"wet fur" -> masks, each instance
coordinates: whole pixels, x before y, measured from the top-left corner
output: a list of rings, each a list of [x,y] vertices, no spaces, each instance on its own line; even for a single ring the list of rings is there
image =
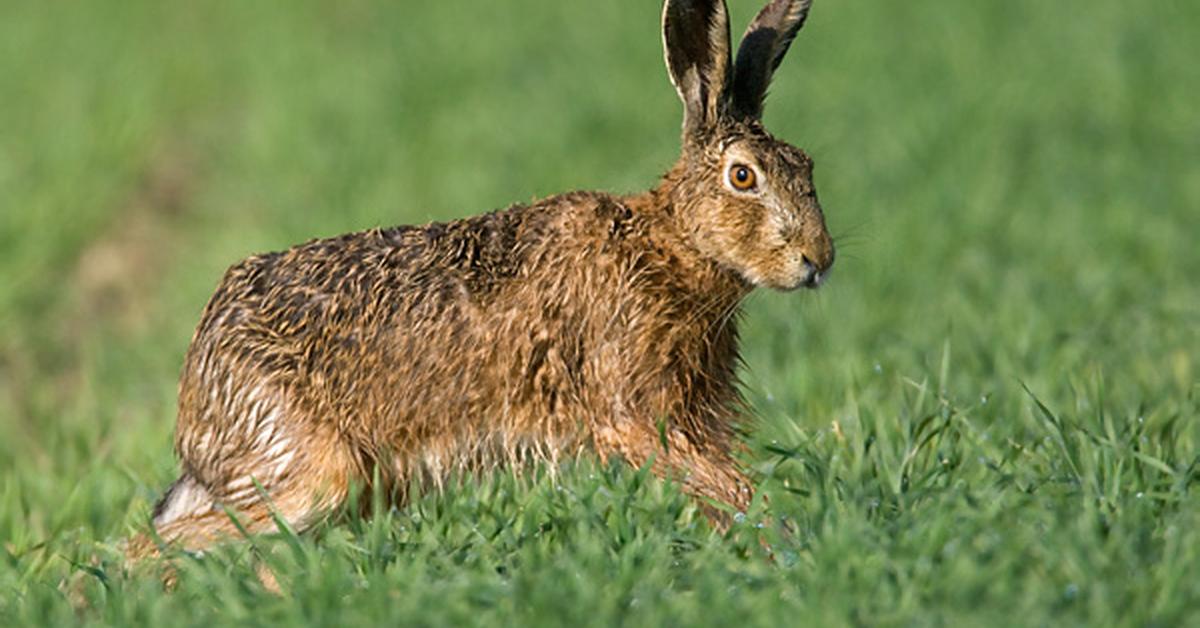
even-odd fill
[[[683,156],[654,190],[629,197],[581,191],[454,222],[367,231],[303,244],[286,251],[252,257],[229,269],[206,308],[184,361],[175,446],[183,471],[154,511],[155,532],[161,541],[197,550],[236,532],[226,508],[251,532],[273,529],[272,510],[301,530],[345,504],[352,483],[385,482],[382,493],[399,503],[410,484],[438,485],[452,475],[537,460],[551,462],[592,450],[603,459],[617,457],[674,478],[691,494],[743,510],[751,499],[751,486],[735,462],[737,428],[746,415],[737,385],[739,304],[757,284],[786,289],[815,284],[833,261],[833,251],[811,183],[811,161],[802,152],[769,136],[755,117],[737,117],[728,95],[726,76],[731,63],[691,58],[697,55],[728,55],[728,32],[720,33],[723,2],[669,2],[664,16],[669,66],[687,110]],[[729,189],[725,175],[729,159],[752,160],[765,182],[756,197]],[[684,28],[685,53],[671,49],[671,28]],[[136,539],[130,554],[153,552],[151,540]],[[786,16],[778,0],[764,9]],[[723,86],[715,93],[688,80]]]

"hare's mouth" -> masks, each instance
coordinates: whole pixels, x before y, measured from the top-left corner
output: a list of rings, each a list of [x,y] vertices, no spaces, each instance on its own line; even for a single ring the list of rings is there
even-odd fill
[[[815,289],[820,287],[828,276],[828,269],[823,270],[819,268],[805,257],[803,260],[803,272],[799,282],[799,287],[811,289]]]
[[[816,289],[821,287],[829,275],[829,269],[816,268],[816,264],[810,262],[805,257],[797,269],[783,281],[772,281],[764,282],[769,287],[782,292],[794,292],[801,288],[808,289]]]
[[[822,286],[828,275],[828,271],[824,272],[814,269],[810,271],[806,270],[795,277],[790,278],[786,281],[768,281],[761,283],[766,287],[783,292],[791,292],[803,289],[814,290]]]
[[[824,283],[824,275],[821,273],[816,273],[812,278],[804,278],[797,286],[797,288],[802,288],[812,290],[818,289]]]
[[[770,287],[784,291],[792,291],[800,289],[817,289],[824,283],[829,273],[829,269],[822,269],[810,261],[807,256],[802,256],[798,266],[785,283],[784,281]]]

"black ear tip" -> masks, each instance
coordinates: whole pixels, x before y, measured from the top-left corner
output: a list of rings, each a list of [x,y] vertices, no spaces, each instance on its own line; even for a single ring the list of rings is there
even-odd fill
[[[747,29],[737,54],[733,75],[733,110],[744,117],[761,117],[763,100],[774,71],[781,63],[797,33],[806,20],[811,0],[773,0],[762,9]]]
[[[772,27],[763,27],[747,33],[743,38],[741,50],[745,50],[747,46],[751,49],[765,52],[772,49],[778,36],[778,31]]]

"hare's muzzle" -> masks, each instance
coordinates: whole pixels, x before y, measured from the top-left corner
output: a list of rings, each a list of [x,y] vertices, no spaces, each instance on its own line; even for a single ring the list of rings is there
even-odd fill
[[[801,255],[803,270],[803,274],[800,280],[800,285],[806,288],[818,288],[827,277],[834,261],[835,251],[832,239],[823,228],[819,236],[805,248]]]
[[[825,277],[825,273],[818,269],[816,265],[806,256],[803,256],[802,261],[804,270],[804,274],[799,282],[803,287],[810,288],[818,288]]]

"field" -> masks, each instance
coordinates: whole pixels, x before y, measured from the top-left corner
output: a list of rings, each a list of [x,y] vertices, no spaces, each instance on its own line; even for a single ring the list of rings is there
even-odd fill
[[[769,501],[724,535],[714,532],[678,488],[637,469],[585,459],[560,468],[474,478],[368,519],[348,516],[301,537],[285,532],[179,561],[179,585],[167,593],[154,572],[124,573],[119,540],[146,525],[153,502],[177,471],[171,450],[176,379],[194,324],[225,267],[249,254],[352,230],[459,217],[571,189],[641,190],[677,156],[680,107],[661,62],[657,2],[174,2],[114,2],[7,2],[0,25],[0,625],[128,624],[671,625],[1197,625],[1200,621],[1200,59],[1200,4],[1185,1],[817,2],[766,104],[768,127],[814,155],[820,196],[841,254],[830,282],[818,293],[752,295],[744,319],[746,393],[759,417],[749,460]],[[732,0],[735,37],[759,4]],[[275,575],[283,595],[265,590],[259,567]]]

